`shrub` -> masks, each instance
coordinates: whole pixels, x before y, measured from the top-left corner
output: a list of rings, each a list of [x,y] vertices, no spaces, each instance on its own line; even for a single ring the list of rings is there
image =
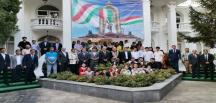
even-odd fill
[[[78,79],[78,75],[72,75],[68,78],[67,79],[67,80],[74,81],[76,81]]]
[[[49,78],[56,79],[57,78],[57,74],[51,74],[47,77]]]
[[[88,78],[85,76],[78,76],[77,80],[76,81],[80,82],[84,82],[88,81]]]
[[[110,84],[110,80],[107,78],[103,76],[99,75],[99,76],[94,77],[94,83],[98,85],[103,85]]]
[[[64,71],[66,72],[62,72],[57,74],[57,78],[55,79],[60,80],[66,80],[73,75],[75,75],[68,71]]]

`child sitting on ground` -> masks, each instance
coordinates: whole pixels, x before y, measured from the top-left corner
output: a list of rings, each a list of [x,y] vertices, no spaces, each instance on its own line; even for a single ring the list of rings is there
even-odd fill
[[[89,79],[93,78],[94,74],[95,73],[91,70],[92,69],[88,67],[86,71],[85,72],[85,76]]]
[[[87,71],[87,68],[85,63],[83,63],[81,67],[79,69],[79,74],[80,76],[84,76],[86,71]]]

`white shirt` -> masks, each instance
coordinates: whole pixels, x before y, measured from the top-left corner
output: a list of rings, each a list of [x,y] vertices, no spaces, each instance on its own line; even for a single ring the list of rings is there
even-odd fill
[[[82,47],[82,45],[80,44],[76,44],[74,45],[74,49],[75,49],[79,51],[81,51]]]
[[[1,53],[1,56],[2,54],[4,61],[6,57],[6,55],[4,53]]]
[[[21,65],[22,63],[22,56],[21,55],[17,55],[16,58],[17,64],[15,65]]]
[[[139,59],[139,52],[137,51],[133,51],[132,50],[131,55],[134,59]]]
[[[130,43],[126,43],[125,42],[124,47],[130,47]]]
[[[140,57],[144,58],[145,52],[146,51],[141,50],[137,51],[139,52],[139,57]]]
[[[124,52],[125,54],[125,58],[128,59],[128,52]]]
[[[164,55],[162,51],[155,51],[154,53],[155,61],[158,62],[162,62],[163,56]]]
[[[147,51],[144,56],[144,60],[148,62],[150,62],[150,59],[155,57],[154,56],[154,55],[152,51]]]
[[[38,44],[32,44],[32,49],[33,49],[37,51],[39,51],[39,48]]]
[[[77,53],[69,52],[69,58],[70,64],[77,64],[78,58],[78,54]]]

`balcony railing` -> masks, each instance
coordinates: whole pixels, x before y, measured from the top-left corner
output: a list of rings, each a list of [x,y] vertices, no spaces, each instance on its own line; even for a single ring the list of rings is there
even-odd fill
[[[35,30],[55,30],[62,31],[63,26],[62,21],[61,19],[51,18],[35,18],[37,19],[32,19],[31,21],[32,25],[32,29]]]
[[[191,32],[192,30],[190,23],[177,23],[177,30],[180,32]]]

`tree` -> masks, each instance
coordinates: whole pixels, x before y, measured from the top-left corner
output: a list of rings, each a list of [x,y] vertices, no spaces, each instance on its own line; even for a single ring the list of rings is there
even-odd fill
[[[11,36],[11,34],[17,30],[18,30],[18,27],[16,26],[17,20],[17,13],[19,12],[20,8],[20,1],[18,0],[0,0],[0,44],[4,44],[7,39]]]
[[[182,36],[187,40],[190,42],[202,42],[207,46],[213,46],[216,42],[216,0],[200,0],[200,5],[204,10],[206,12],[201,12],[196,10],[192,7],[190,7],[190,14],[192,29],[193,27],[194,31],[198,33],[196,37],[187,36],[183,34],[180,34],[180,36]]]

